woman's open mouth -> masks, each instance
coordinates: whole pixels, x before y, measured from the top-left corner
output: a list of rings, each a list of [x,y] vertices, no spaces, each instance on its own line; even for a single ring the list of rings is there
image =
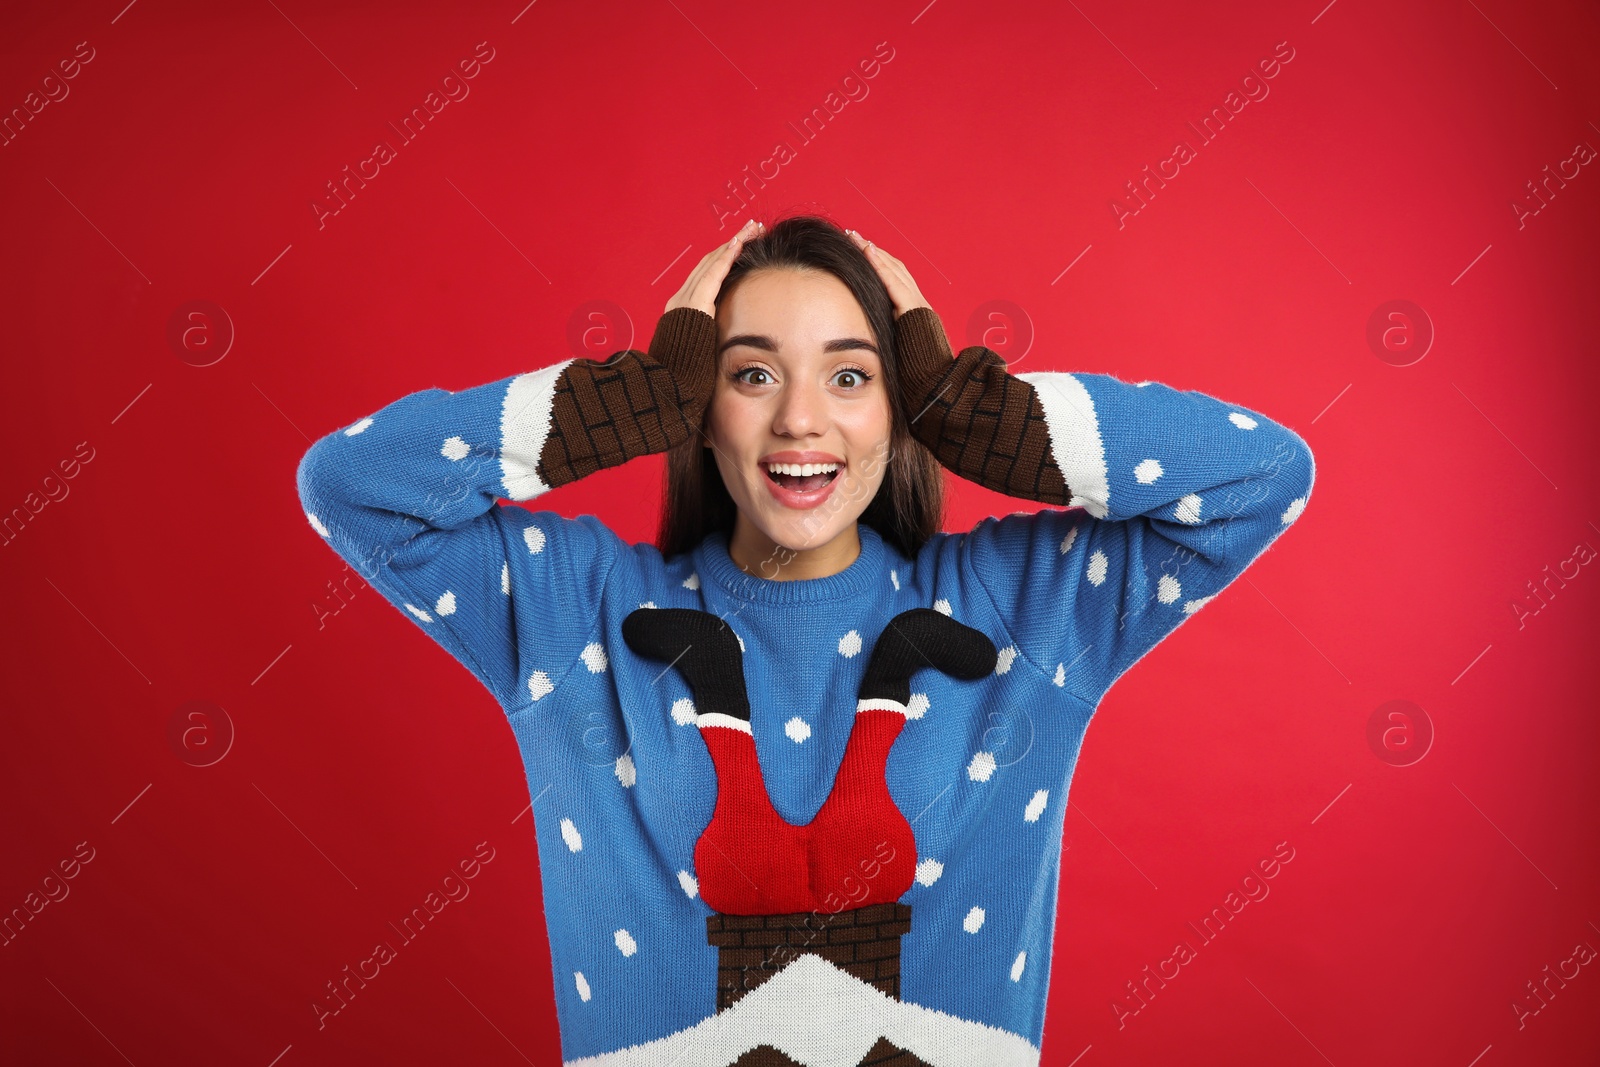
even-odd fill
[[[767,484],[775,499],[786,507],[805,509],[817,506],[829,495],[844,465],[831,463],[809,464],[770,463],[761,465]]]

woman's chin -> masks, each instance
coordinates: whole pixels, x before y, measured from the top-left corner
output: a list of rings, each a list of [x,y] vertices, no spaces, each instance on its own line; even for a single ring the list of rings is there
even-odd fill
[[[775,545],[797,553],[814,550],[830,543],[842,533],[849,524],[848,517],[836,513],[830,514],[824,518],[816,513],[802,512],[768,517],[768,527],[765,532]]]

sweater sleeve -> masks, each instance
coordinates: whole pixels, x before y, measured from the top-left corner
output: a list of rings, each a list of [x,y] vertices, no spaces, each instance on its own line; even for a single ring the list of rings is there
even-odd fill
[[[583,649],[593,629],[605,580],[627,546],[594,515],[567,518],[555,512],[500,506],[498,500],[526,501],[599,470],[648,453],[664,451],[696,434],[714,383],[715,319],[684,307],[661,316],[648,353],[628,349],[604,360],[572,359],[454,393],[436,387],[412,393],[315,442],[299,463],[296,486],[309,523],[368,583],[468,668],[507,709],[544,696]]]
[[[896,332],[914,434],[952,471],[996,491],[1065,507],[984,520],[965,536],[962,557],[975,580],[987,591],[1020,653],[1064,687],[1094,705],[1124,672],[1241,574],[1304,511],[1315,477],[1314,457],[1302,437],[1260,413],[1210,396],[1153,382],[1127,383],[1107,374],[1051,372],[1008,374],[1003,357],[982,346],[968,347],[952,360],[941,322],[931,309],[920,308],[899,316]]]

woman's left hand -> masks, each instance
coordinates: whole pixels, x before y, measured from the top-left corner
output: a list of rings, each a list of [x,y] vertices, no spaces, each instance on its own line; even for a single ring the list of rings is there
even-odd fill
[[[924,298],[903,262],[861,236],[856,230],[846,231],[859,248],[864,252],[885,286],[893,304],[896,318],[915,308],[931,306]]]

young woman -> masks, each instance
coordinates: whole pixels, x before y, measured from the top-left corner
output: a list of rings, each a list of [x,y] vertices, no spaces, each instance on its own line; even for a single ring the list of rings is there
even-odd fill
[[[1009,374],[997,353],[977,345],[953,358],[940,321],[899,259],[818,217],[792,217],[768,228],[752,223],[698,264],[659,321],[648,351],[560,362],[472,389],[416,391],[318,441],[300,464],[298,487],[312,528],[489,688],[506,712],[524,761],[534,809],[564,1059],[587,1064],[1038,1064],[1045,1010],[1067,789],[1089,718],[1114,680],[1233,580],[1302,513],[1315,473],[1306,442],[1264,415],[1201,393],[1081,371]],[[667,496],[658,545],[625,543],[598,518],[511,507],[598,470],[653,452],[668,452]],[[941,533],[942,466],[985,487],[1052,506]]]

